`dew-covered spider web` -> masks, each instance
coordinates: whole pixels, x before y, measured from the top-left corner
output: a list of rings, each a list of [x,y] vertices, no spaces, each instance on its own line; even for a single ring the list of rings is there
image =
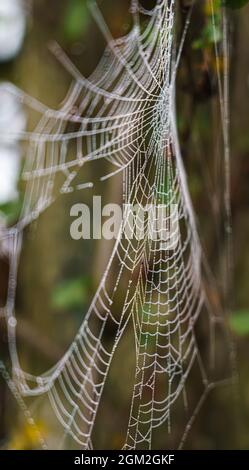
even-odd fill
[[[173,0],[157,0],[152,10],[145,10],[137,0],[131,0],[133,25],[127,36],[114,40],[95,2],[89,4],[95,19],[107,43],[107,48],[94,73],[85,79],[57,45],[53,45],[55,54],[72,77],[72,84],[67,96],[59,110],[52,110],[14,87],[5,88],[7,93],[14,94],[25,104],[41,116],[33,132],[24,132],[18,137],[28,144],[22,175],[25,185],[25,194],[21,214],[17,223],[1,233],[2,250],[9,259],[10,267],[7,303],[1,311],[7,322],[11,372],[1,365],[2,373],[30,422],[35,426],[29,402],[46,396],[63,431],[59,447],[64,448],[69,437],[85,450],[99,446],[92,438],[99,409],[114,357],[128,328],[132,330],[135,347],[135,364],[126,434],[123,440],[123,449],[156,448],[156,436],[158,432],[165,433],[164,443],[167,448],[167,436],[174,432],[174,414],[179,402],[183,404],[186,421],[176,445],[182,445],[202,405],[210,391],[227,380],[226,376],[217,379],[213,372],[215,368],[215,331],[217,326],[226,329],[222,310],[210,304],[204,285],[202,271],[202,249],[199,239],[177,132],[175,101],[177,72],[185,39],[191,24],[192,5],[188,10],[186,22],[178,42],[176,23],[178,4]],[[61,196],[77,190],[82,192],[94,186],[93,181],[79,182],[77,175],[97,160],[104,162],[108,171],[102,175],[102,182],[122,173],[124,204],[164,206],[168,211],[164,220],[166,228],[172,221],[172,205],[175,209],[171,231],[172,240],[162,243],[160,224],[153,220],[153,237],[151,237],[151,220],[146,220],[144,237],[136,236],[130,239],[123,235],[129,217],[125,214],[108,264],[95,295],[79,329],[68,350],[53,368],[36,377],[21,368],[16,341],[17,321],[15,311],[17,276],[24,230]],[[227,151],[227,75],[217,67],[224,146]],[[203,321],[206,325],[205,334],[210,339],[204,358],[198,342],[197,325]],[[189,396],[188,383],[194,369],[199,382],[197,401],[193,404]],[[226,23],[224,15],[223,22],[225,40],[215,45],[217,57],[227,53]],[[105,341],[106,331],[113,331],[112,341]],[[41,436],[41,446],[47,445]],[[68,151],[74,146],[75,152]],[[122,381],[122,363],[120,371]]]

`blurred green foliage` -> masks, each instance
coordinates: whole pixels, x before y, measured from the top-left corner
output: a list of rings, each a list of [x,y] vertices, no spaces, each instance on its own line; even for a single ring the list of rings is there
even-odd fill
[[[230,326],[233,332],[240,336],[244,336],[249,335],[249,310],[242,310],[235,312],[231,315],[230,322]]]
[[[22,206],[22,200],[20,199],[16,199],[18,200],[11,201],[0,205],[0,211],[4,216],[8,226],[16,222],[19,218]]]
[[[88,26],[89,22],[89,11],[86,0],[72,0],[68,3],[63,22],[63,31],[65,36],[67,40],[71,41],[75,41],[79,39],[85,32]]]
[[[52,307],[59,310],[77,310],[83,307],[88,297],[89,285],[89,278],[85,276],[83,277],[74,279],[66,280],[58,284],[54,290],[52,296]]]
[[[242,8],[244,6],[249,2],[249,0],[222,0],[223,5],[229,8],[234,9]]]
[[[193,42],[193,48],[196,49],[201,49],[206,47],[209,45],[216,43],[220,41],[222,37],[221,27],[220,26],[220,22],[216,20],[214,24],[212,18],[210,18],[207,23],[203,29],[201,37],[197,39],[197,40]],[[215,15],[216,19],[217,15]]]
[[[202,29],[200,37],[193,42],[192,47],[195,49],[204,49],[211,45],[216,44],[221,41],[222,37],[222,21],[220,5],[219,0],[214,0],[213,3],[206,2],[203,6],[205,14],[206,22]]]

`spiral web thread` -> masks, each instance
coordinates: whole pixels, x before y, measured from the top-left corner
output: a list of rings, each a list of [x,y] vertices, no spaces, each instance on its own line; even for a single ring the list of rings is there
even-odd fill
[[[55,53],[72,76],[73,80],[67,97],[58,111],[52,110],[13,87],[7,90],[17,95],[22,101],[42,115],[39,123],[32,133],[23,133],[21,138],[30,142],[22,177],[27,181],[21,217],[16,225],[2,233],[2,240],[9,252],[10,268],[8,300],[2,312],[7,320],[13,379],[9,379],[17,397],[36,397],[47,394],[55,414],[65,431],[64,439],[69,435],[84,449],[92,448],[92,434],[98,409],[112,360],[121,339],[129,324],[133,328],[136,354],[136,367],[128,428],[124,449],[153,448],[153,432],[167,423],[169,433],[172,428],[171,420],[172,408],[181,396],[188,409],[186,386],[192,367],[197,366],[203,386],[203,392],[183,433],[182,443],[208,392],[218,384],[210,379],[200,353],[194,326],[201,315],[209,319],[210,330],[214,330],[216,322],[223,323],[223,318],[209,308],[202,280],[201,267],[201,247],[198,237],[177,135],[175,112],[175,80],[184,40],[189,25],[192,8],[189,14],[178,52],[174,48],[176,8],[175,0],[157,0],[155,8],[148,12],[135,0],[131,6],[133,25],[129,35],[114,41],[97,7],[92,3],[94,16],[108,43],[105,53],[94,73],[87,79],[82,76],[59,48],[54,44]],[[170,246],[161,243],[160,230],[156,225],[156,237],[149,237],[151,228],[148,220],[144,237],[135,236],[131,241],[123,236],[127,221],[125,216],[108,265],[90,307],[74,340],[66,353],[54,367],[43,375],[36,377],[23,371],[19,362],[16,344],[15,294],[19,256],[22,244],[23,230],[46,210],[60,194],[91,187],[94,183],[78,184],[74,181],[83,166],[101,158],[113,168],[102,180],[123,172],[123,202],[132,205],[164,205],[170,214],[170,206],[175,206],[173,237],[177,236],[177,241]],[[115,334],[112,345],[107,346],[104,340],[106,331],[111,327]],[[220,79],[221,110],[224,115],[224,86]],[[73,160],[68,148],[73,141],[77,150]],[[146,27],[141,29],[140,16],[147,17]],[[54,182],[58,174],[63,180],[59,188]],[[112,273],[117,263],[119,272],[114,281]],[[125,294],[120,309],[120,286]],[[170,224],[169,215],[164,222]],[[138,214],[138,224],[143,222]]]

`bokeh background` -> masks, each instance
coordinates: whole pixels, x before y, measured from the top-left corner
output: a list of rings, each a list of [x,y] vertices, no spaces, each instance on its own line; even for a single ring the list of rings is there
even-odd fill
[[[233,227],[233,276],[227,276],[225,264],[227,242],[224,232],[224,166],[215,146],[219,115],[216,62],[210,29],[210,12],[207,0],[200,0],[195,10],[183,53],[178,79],[178,122],[184,162],[187,170],[189,186],[196,212],[204,252],[214,276],[214,290],[210,294],[215,304],[218,290],[225,305],[225,293],[229,292],[231,313],[228,319],[229,327],[236,350],[233,372],[236,376],[235,384],[218,390],[211,394],[199,413],[185,444],[185,448],[249,448],[249,375],[248,371],[249,335],[249,298],[248,289],[249,267],[249,185],[249,112],[249,6],[229,12],[229,39],[231,52],[230,89],[231,190]],[[36,223],[26,230],[20,264],[17,293],[18,345],[22,364],[25,369],[37,374],[45,371],[59,359],[70,343],[81,322],[108,261],[112,246],[111,242],[72,241],[69,236],[70,208],[74,203],[82,201],[82,195],[73,193],[59,198]],[[32,125],[32,115],[27,116],[18,102],[7,102],[1,93],[1,82],[10,82],[51,107],[57,108],[66,96],[70,83],[70,76],[49,50],[51,42],[57,41],[83,75],[89,75],[94,69],[105,48],[105,42],[84,0],[41,0],[27,1],[7,25],[19,36],[20,44],[11,58],[6,57],[7,35],[1,28],[6,28],[6,13],[11,17],[11,2],[16,9],[17,0],[0,0],[0,108],[0,132],[12,125],[17,132]],[[128,335],[121,345],[109,379],[104,403],[97,421],[96,439],[101,447],[120,448],[123,438],[122,430],[127,417],[127,392],[134,368],[129,353],[132,338]],[[22,201],[23,189],[19,176],[26,150],[15,140],[10,146],[0,141],[0,225],[11,225],[17,220]],[[0,444],[2,448],[30,449],[39,447],[36,436],[21,415],[5,382],[0,376]],[[98,3],[114,37],[125,35],[131,26],[128,0],[103,0]],[[119,202],[121,198],[121,182],[118,178],[110,181],[109,185],[97,188],[106,202]],[[175,446],[177,437],[183,424],[179,416],[172,424],[172,435],[162,435],[157,447]],[[1,307],[5,304],[8,278],[8,264],[6,258],[1,257],[0,290]],[[56,429],[47,417],[38,419],[37,425],[45,436],[56,446]],[[4,321],[1,320],[0,352],[8,364],[8,349]],[[189,1],[181,0],[179,4],[179,35],[183,26]],[[223,343],[218,342],[216,355],[224,357]],[[92,194],[85,192],[83,201],[91,204]],[[197,393],[199,384],[193,380],[191,387],[193,394]],[[141,2],[147,6],[153,6],[153,0]],[[93,169],[101,174],[102,168]]]

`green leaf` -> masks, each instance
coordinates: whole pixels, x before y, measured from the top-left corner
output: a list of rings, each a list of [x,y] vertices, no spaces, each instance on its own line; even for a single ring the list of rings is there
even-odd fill
[[[67,280],[62,282],[57,286],[53,292],[52,297],[52,307],[56,309],[63,310],[77,310],[83,307],[87,297],[88,283],[88,279],[84,278],[78,278],[76,279]]]
[[[249,310],[242,310],[235,312],[231,315],[230,320],[230,326],[233,332],[240,336],[244,336],[249,335]]]
[[[222,5],[232,9],[237,9],[241,8],[246,5],[249,1],[249,0],[222,0]]]
[[[87,2],[84,0],[70,0],[68,7],[66,10],[64,22],[64,32],[66,36],[69,41],[75,41],[81,37],[85,32],[89,22],[89,11],[87,7]]]

